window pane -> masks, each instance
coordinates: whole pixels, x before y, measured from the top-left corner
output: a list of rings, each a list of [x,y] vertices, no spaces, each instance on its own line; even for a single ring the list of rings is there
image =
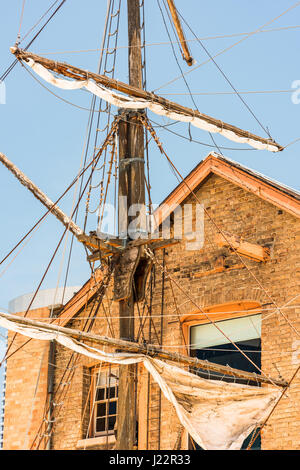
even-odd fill
[[[112,401],[114,402],[109,402],[109,415],[115,415],[116,413],[117,404],[116,401]]]
[[[116,386],[118,382],[118,377],[115,372],[114,370],[112,373],[111,372],[107,379],[107,386],[110,387]]]
[[[100,432],[105,431],[105,418],[101,418],[96,420],[96,432]]]
[[[106,367],[100,368],[95,371],[94,379],[95,402],[93,409],[94,435],[99,435],[112,434],[116,423],[117,415],[117,403],[118,391],[119,369],[115,367]]]
[[[252,316],[217,322],[218,327],[243,351],[254,364],[253,364],[238,351],[235,346],[228,341],[217,329],[214,325],[210,324],[200,325],[191,328],[191,337],[190,342],[195,345],[191,351],[191,355],[200,359],[222,365],[227,365],[233,368],[250,372],[260,373],[255,365],[261,368],[261,341],[260,337],[261,315],[252,315]],[[226,376],[213,372],[202,371],[198,369],[197,374],[202,377],[214,380],[222,380],[228,382],[234,382],[243,384],[258,385],[256,381],[251,382],[230,376]],[[251,435],[245,440],[242,449],[246,448],[251,438]],[[260,441],[258,438],[253,449],[260,450]],[[197,444],[193,443],[191,438],[190,443],[194,445],[190,448],[201,449]]]
[[[245,317],[217,322],[218,327],[222,330],[231,341],[236,342],[249,340],[260,337],[261,333],[261,315],[254,315]],[[198,349],[221,345],[228,343],[231,344],[219,330],[212,323],[191,327],[191,333],[190,337],[191,349]]]
[[[112,387],[108,390],[107,391],[107,399],[114,398],[116,397],[116,387]]]
[[[101,387],[106,386],[107,377],[107,373],[103,372],[99,373],[101,374],[97,373],[95,379],[95,382],[96,386],[100,386]]]
[[[209,348],[194,350],[192,355],[202,360],[207,360],[214,363],[222,365],[229,365],[230,367],[250,372],[259,373],[258,369],[245,358],[231,343],[227,343]],[[247,341],[242,341],[234,343],[249,357],[249,359],[260,368],[261,366],[261,340],[259,338]],[[203,373],[199,371],[199,375],[205,378],[218,379],[222,378],[224,380],[228,382],[248,383],[249,382],[229,376],[223,378],[223,374],[203,372]],[[258,385],[255,381],[252,385]]]
[[[247,448],[251,441],[252,437],[257,435],[258,429],[255,429],[246,439],[243,444],[241,449],[247,449]],[[258,436],[251,447],[251,450],[260,450],[261,448],[261,435],[259,434]]]
[[[109,417],[108,424],[108,430],[113,430],[116,422],[116,416],[112,416],[114,417]]]
[[[103,388],[98,388],[96,391],[96,396],[95,401],[99,401],[104,400],[105,396],[105,389]]]
[[[105,402],[103,403],[97,404],[97,408],[96,415],[97,418],[100,417],[106,416],[106,404]]]

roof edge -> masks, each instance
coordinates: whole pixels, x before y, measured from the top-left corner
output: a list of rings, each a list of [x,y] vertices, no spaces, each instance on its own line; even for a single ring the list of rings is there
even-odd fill
[[[250,192],[296,217],[300,217],[300,193],[247,167],[214,152],[210,152],[205,159],[201,161],[167,197],[163,201],[154,213],[155,225],[159,226],[170,214],[174,210],[174,206],[178,206],[211,174],[215,174],[233,183]]]

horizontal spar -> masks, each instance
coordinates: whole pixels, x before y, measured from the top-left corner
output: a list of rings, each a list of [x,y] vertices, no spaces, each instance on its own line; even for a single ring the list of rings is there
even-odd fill
[[[162,349],[150,344],[142,344],[114,338],[105,337],[82,331],[64,327],[58,326],[59,316],[55,321],[57,325],[46,324],[46,323],[18,316],[1,312],[0,317],[20,325],[24,325],[28,327],[34,327],[42,331],[56,333],[60,333],[77,340],[83,340],[90,341],[97,344],[109,346],[131,353],[135,353],[158,358],[174,362],[191,367],[219,373],[223,375],[227,375],[237,377],[244,380],[276,385],[282,387],[286,387],[287,383],[281,380],[274,379],[225,366],[201,360],[177,353],[173,353]]]
[[[194,64],[194,60],[191,55],[182,27],[177,11],[176,7],[173,0],[167,0],[168,5],[178,36],[183,52],[182,52],[184,60],[186,61],[189,66],[191,66]]]
[[[113,104],[122,108],[136,109],[144,107],[149,109],[157,114],[166,116],[172,119],[193,124],[194,126],[206,131],[217,133],[234,142],[245,143],[257,149],[266,150],[273,152],[282,151],[284,148],[273,140],[261,137],[232,125],[202,113],[197,110],[191,109],[161,97],[153,93],[148,92],[120,81],[79,68],[66,63],[50,60],[29,52],[24,51],[13,46],[10,51],[21,61],[25,61],[38,73],[37,68],[41,66],[45,69],[47,69],[78,81],[73,83],[66,80],[64,85],[64,80],[48,77],[49,81],[56,86],[63,88],[73,89],[85,87],[94,94],[99,95]],[[127,97],[110,92],[106,89],[116,90],[130,96]],[[91,80],[103,87],[97,87]],[[45,75],[42,70],[40,75]],[[39,64],[38,67],[34,65]]]

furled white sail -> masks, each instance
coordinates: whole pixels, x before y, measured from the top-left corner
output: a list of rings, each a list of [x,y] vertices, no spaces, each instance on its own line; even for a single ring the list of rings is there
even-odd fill
[[[101,85],[97,84],[90,79],[84,80],[68,80],[56,78],[53,73],[40,64],[29,58],[26,62],[41,78],[55,86],[67,90],[71,90],[84,88],[93,94],[115,106],[122,108],[135,110],[147,108],[156,114],[167,117],[174,120],[189,123],[194,126],[208,132],[217,133],[232,141],[239,143],[247,144],[258,150],[267,150],[273,152],[278,152],[279,148],[271,143],[264,143],[254,139],[240,136],[231,131],[210,123],[198,116],[191,116],[166,109],[161,103],[154,103],[148,100],[140,99],[136,99],[122,95],[112,91]]]

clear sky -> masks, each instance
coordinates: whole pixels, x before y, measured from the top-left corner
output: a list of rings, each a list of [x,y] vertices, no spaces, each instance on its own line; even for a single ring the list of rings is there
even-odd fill
[[[42,87],[18,64],[6,79],[6,104],[0,104],[0,149],[55,201],[76,174],[79,168],[89,113],[69,105],[55,97]],[[292,28],[253,35],[217,58],[217,62],[239,91],[291,90],[293,81],[300,80],[299,60],[300,28]],[[106,0],[68,0],[29,50],[41,54],[54,53],[46,57],[68,62],[93,71],[97,70],[99,52],[63,53],[59,52],[100,48],[106,9]],[[255,31],[296,3],[291,0],[212,0],[208,2],[196,0],[177,0],[176,5],[199,38]],[[35,290],[62,233],[62,227],[51,214],[10,266],[6,263],[0,267],[0,309],[6,309],[10,299]],[[199,110],[265,137],[257,122],[235,95],[197,95],[197,93],[233,91],[211,61],[186,76]],[[44,212],[44,208],[4,167],[0,165],[1,259],[39,218]],[[300,105],[292,104],[291,93],[242,95],[260,121],[282,146],[300,137],[299,123]],[[300,190],[299,171],[300,141],[280,154],[263,151],[242,150],[221,150],[226,156],[296,189]],[[169,44],[147,46],[147,90],[159,89],[158,93],[186,93],[187,89],[182,79],[162,88],[160,87],[180,74]],[[174,136],[166,130],[157,130],[167,152],[181,171],[186,174],[209,153],[210,148]],[[2,73],[13,59],[8,48],[14,44],[19,28],[22,0],[11,0],[2,4],[0,23],[0,67]],[[166,163],[152,144],[150,151],[152,201],[158,203],[173,189],[177,181]],[[146,16],[146,43],[165,43],[168,39],[156,0],[145,0]],[[68,285],[81,285],[90,273],[84,250],[75,242]],[[53,2],[46,0],[26,0],[20,36],[25,34]],[[41,288],[50,288],[63,283],[67,254],[63,259],[63,245]],[[88,93],[79,91],[67,92],[49,87],[63,98],[85,107],[90,107],[91,98]],[[266,27],[270,29],[300,25],[300,6]],[[213,55],[245,37],[245,36],[204,40],[204,44]],[[128,82],[126,47],[118,49],[116,78]],[[127,45],[126,3],[122,0],[119,46]],[[194,41],[189,44],[198,65],[208,57],[199,44]],[[193,127],[192,138],[211,145],[210,135]],[[170,99],[192,107],[190,95],[166,95]],[[175,124],[170,129],[189,137],[188,127],[184,124]],[[216,135],[217,145],[233,148],[243,148]],[[60,204],[66,212],[70,212],[73,193]],[[174,46],[184,73],[190,70]],[[169,122],[151,114],[154,121],[166,124]],[[89,229],[95,229],[95,217],[89,220]],[[80,211],[79,225],[84,218],[84,203]],[[193,39],[192,34],[185,28],[187,39]],[[62,276],[57,277],[62,264]]]

